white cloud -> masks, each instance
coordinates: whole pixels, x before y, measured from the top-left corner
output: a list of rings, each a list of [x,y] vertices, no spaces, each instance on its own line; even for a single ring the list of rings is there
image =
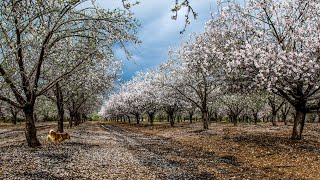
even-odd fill
[[[178,15],[178,19],[175,21],[170,18],[173,14],[170,9],[175,5],[175,0],[140,0],[140,4],[131,9],[135,13],[135,17],[141,22],[141,28],[139,31],[139,36],[142,41],[141,45],[134,48],[130,47],[134,55],[132,60],[124,61],[124,77],[127,78],[135,73],[133,71],[143,70],[149,67],[154,67],[165,61],[167,58],[167,51],[169,46],[177,46],[181,40],[181,38],[187,37],[190,33],[203,31],[204,29],[205,22],[209,20],[210,16],[210,1],[212,6],[212,11],[217,10],[211,0],[191,0],[190,3],[199,16],[197,20],[193,20],[191,16],[191,25],[187,26],[187,31],[181,36],[179,32],[184,29],[184,12],[180,11]],[[108,9],[113,9],[122,6],[121,0],[97,0],[97,3]],[[122,59],[125,59],[124,53],[118,48],[115,54]],[[135,0],[131,0],[133,3]]]

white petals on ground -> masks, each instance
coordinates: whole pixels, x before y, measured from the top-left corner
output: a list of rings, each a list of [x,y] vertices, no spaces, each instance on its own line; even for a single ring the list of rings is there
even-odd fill
[[[199,171],[195,165],[196,161],[189,163],[182,164],[172,159],[172,155],[182,152],[184,148],[178,147],[167,139],[163,138],[154,138],[122,129],[118,127],[106,124],[102,125],[90,123],[85,123],[71,130],[65,129],[71,136],[70,140],[65,141],[60,145],[43,144],[40,148],[34,149],[27,146],[24,141],[24,133],[20,132],[13,136],[0,135],[1,143],[0,149],[1,153],[0,162],[1,167],[0,174],[0,178],[9,179],[80,179],[167,179],[195,179],[204,178],[209,179],[215,176],[203,171]],[[43,142],[50,128],[44,129],[38,132]],[[7,142],[11,141],[9,145]]]
[[[114,135],[96,126],[86,126],[87,124],[71,131],[71,140],[65,142],[61,145],[55,145],[43,144],[41,148],[35,149],[27,147],[24,143],[17,141],[14,145],[4,146],[1,147],[2,156],[0,161],[2,172],[0,170],[0,177],[8,178],[37,179],[41,178],[50,179],[63,179],[67,178],[86,179],[127,178],[139,179],[152,178],[155,176],[147,170],[148,169],[140,164],[139,160],[134,157],[122,144]],[[44,132],[41,132],[44,138]]]

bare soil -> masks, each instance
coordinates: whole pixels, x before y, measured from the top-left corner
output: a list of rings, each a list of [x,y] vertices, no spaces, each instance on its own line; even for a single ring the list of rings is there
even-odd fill
[[[212,123],[209,128],[209,130],[203,131],[201,123],[190,124],[182,123],[173,128],[168,125],[156,125],[155,127],[143,125],[138,126],[134,125],[121,124],[120,126],[131,131],[139,132],[151,137],[160,137],[167,138],[178,147],[186,147],[193,149],[190,153],[196,153],[211,154],[211,158],[205,158],[197,162],[197,168],[210,174],[214,174],[217,179],[320,179],[320,123],[307,123],[304,132],[304,139],[300,141],[293,141],[288,138],[291,136],[292,125],[287,126],[283,125],[273,126],[268,123],[261,123],[257,125],[245,124],[241,124],[234,126],[230,124]],[[188,159],[188,156],[175,156],[181,162]],[[213,158],[215,163],[209,163]]]
[[[13,125],[0,123],[0,179],[320,179],[320,124],[307,124],[304,141],[289,141],[291,126],[280,126],[274,127],[269,124],[249,125],[240,125],[236,127],[229,124],[211,124],[209,130],[205,131],[201,130],[201,123],[190,124],[180,123],[177,127],[171,128],[166,124],[158,124],[154,126],[147,126],[146,124],[134,125],[105,122],[86,122],[75,128],[64,130],[71,135],[71,139],[60,145],[55,145],[44,143],[49,130],[56,127],[56,123],[38,123],[38,136],[43,145],[38,148],[30,148],[26,145],[24,137],[23,124]]]

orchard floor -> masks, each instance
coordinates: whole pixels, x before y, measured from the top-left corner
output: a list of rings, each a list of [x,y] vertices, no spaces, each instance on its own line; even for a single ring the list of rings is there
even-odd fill
[[[105,122],[86,122],[77,127],[64,130],[71,134],[71,140],[65,142],[61,145],[45,144],[44,140],[50,128],[56,128],[55,123],[37,123],[38,129],[38,138],[43,144],[40,148],[30,148],[26,146],[24,137],[23,124],[14,125],[0,123],[0,179],[320,179],[320,124],[306,124],[303,141],[289,141],[292,126],[281,125],[274,127],[269,124],[263,123],[256,125],[240,124],[236,128],[230,124],[212,123],[209,130],[203,131],[200,123],[189,124],[181,123],[171,129],[168,124],[157,124],[148,127],[147,124],[135,125]]]

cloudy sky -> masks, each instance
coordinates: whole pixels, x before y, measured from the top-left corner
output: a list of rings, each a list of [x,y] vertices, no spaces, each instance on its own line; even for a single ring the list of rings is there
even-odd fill
[[[142,42],[142,44],[129,49],[132,49],[133,57],[131,60],[126,60],[123,53],[120,49],[115,51],[117,57],[123,59],[123,65],[124,63],[122,79],[129,80],[137,71],[146,70],[146,69],[156,67],[167,59],[168,48],[177,46],[182,40],[187,38],[191,33],[203,31],[205,23],[210,19],[210,12],[216,12],[216,5],[214,0],[190,0],[192,6],[198,14],[198,20],[192,20],[191,25],[187,27],[187,30],[182,36],[179,32],[184,28],[184,16],[183,11],[181,11],[176,22],[170,18],[173,14],[170,10],[175,5],[175,0],[139,0],[140,4],[134,7],[132,10],[135,14],[135,16],[139,21],[141,25],[138,36]],[[106,9],[111,8],[122,7],[121,0],[97,0],[96,2]]]

